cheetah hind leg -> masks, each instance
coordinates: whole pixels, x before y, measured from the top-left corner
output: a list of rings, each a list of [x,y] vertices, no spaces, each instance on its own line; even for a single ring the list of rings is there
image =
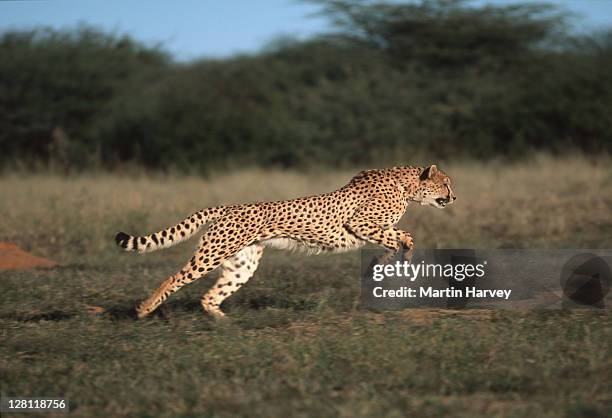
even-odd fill
[[[244,248],[232,257],[226,260],[222,264],[222,271],[221,275],[213,287],[207,293],[202,296],[201,301],[202,306],[205,311],[218,319],[226,315],[221,311],[220,306],[223,301],[234,293],[250,279],[257,268],[264,249],[263,245],[257,244]]]
[[[187,284],[197,280],[216,268],[226,260],[231,258],[251,242],[253,241],[253,237],[249,236],[245,236],[240,239],[232,240],[223,240],[224,232],[232,226],[236,224],[236,220],[229,217],[221,219],[212,225],[201,238],[199,247],[195,254],[187,265],[177,273],[171,276],[164,281],[149,298],[142,302],[136,309],[138,318],[144,317],[151,313],[160,305],[172,294]]]

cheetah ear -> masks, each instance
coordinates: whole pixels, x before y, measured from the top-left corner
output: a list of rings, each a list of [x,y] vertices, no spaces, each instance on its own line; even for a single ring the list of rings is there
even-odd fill
[[[436,165],[430,165],[430,166],[424,169],[420,175],[420,181],[424,181],[428,179],[430,179],[436,174],[438,170]]]

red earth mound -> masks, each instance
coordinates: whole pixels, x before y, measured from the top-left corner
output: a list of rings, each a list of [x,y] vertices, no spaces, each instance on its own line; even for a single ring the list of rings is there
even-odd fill
[[[18,247],[17,245],[9,243],[0,242],[0,270],[22,270],[36,268],[51,268],[59,265],[54,261],[34,256]]]

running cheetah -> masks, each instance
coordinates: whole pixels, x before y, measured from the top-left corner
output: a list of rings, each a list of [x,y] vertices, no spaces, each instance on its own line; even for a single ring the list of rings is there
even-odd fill
[[[284,249],[304,249],[311,253],[348,251],[370,243],[382,246],[388,250],[386,254],[392,256],[401,249],[408,255],[413,251],[413,241],[410,234],[395,227],[411,201],[442,208],[456,199],[452,191],[449,177],[434,165],[427,167],[400,167],[364,171],[353,177],[347,185],[330,193],[284,201],[213,207],[200,210],[174,226],[148,236],[131,236],[120,231],[115,238],[116,243],[126,251],[148,252],[172,246],[191,237],[210,221],[210,226],[201,238],[196,252],[187,265],[176,274],[167,278],[151,296],[137,307],[137,315],[141,318],[151,313],[174,292],[221,266],[222,272],[217,282],[200,300],[205,311],[217,317],[225,316],[220,307],[221,303],[248,281],[256,269],[266,246]]]

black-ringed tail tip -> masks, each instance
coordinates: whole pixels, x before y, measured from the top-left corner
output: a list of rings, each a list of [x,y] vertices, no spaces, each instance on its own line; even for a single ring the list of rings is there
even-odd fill
[[[222,206],[218,207],[206,208],[198,211],[174,225],[163,230],[148,235],[138,236],[133,236],[119,231],[115,236],[115,243],[126,251],[134,251],[140,253],[150,252],[170,247],[190,238],[196,234],[207,222],[220,218],[228,208]]]
[[[128,244],[131,237],[127,234],[123,232],[118,232],[115,237],[115,241],[117,245],[125,249],[127,249]]]

